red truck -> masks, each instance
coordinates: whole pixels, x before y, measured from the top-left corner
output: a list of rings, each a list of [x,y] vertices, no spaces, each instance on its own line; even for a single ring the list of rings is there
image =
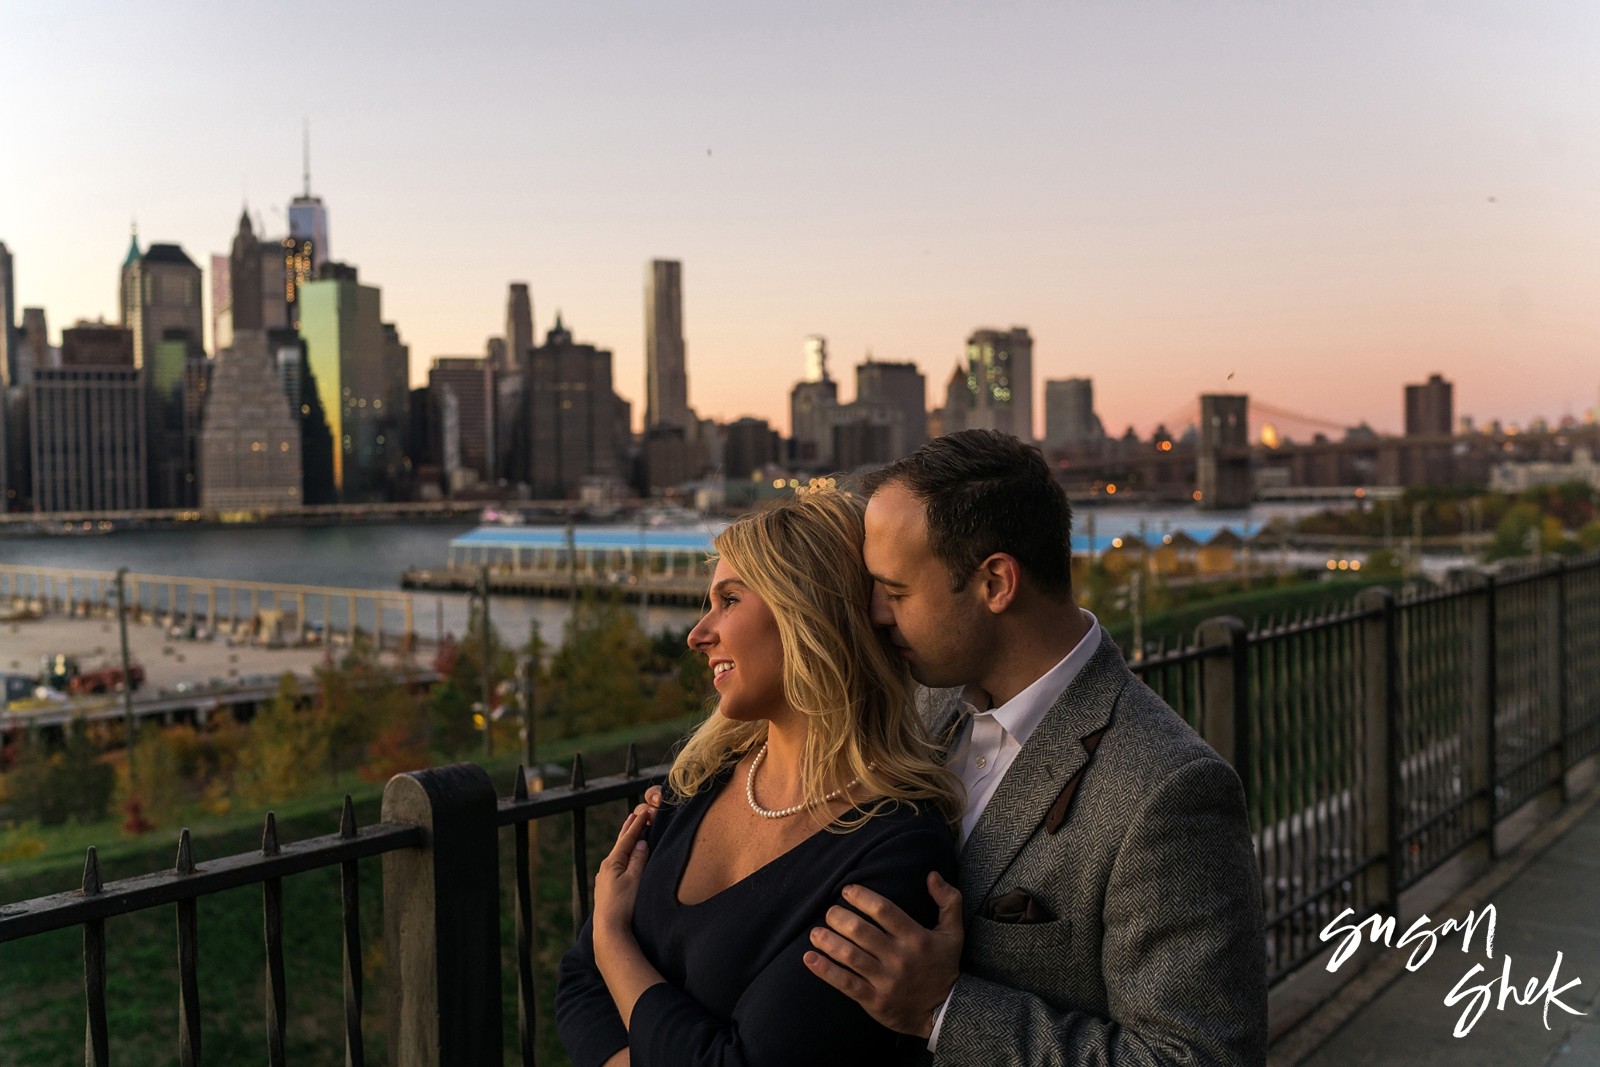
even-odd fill
[[[74,694],[99,694],[122,689],[123,673],[120,666],[108,666],[99,669],[81,673],[70,679],[67,690]],[[136,692],[145,680],[145,673],[141,665],[134,664],[129,667],[128,675],[129,687]]]

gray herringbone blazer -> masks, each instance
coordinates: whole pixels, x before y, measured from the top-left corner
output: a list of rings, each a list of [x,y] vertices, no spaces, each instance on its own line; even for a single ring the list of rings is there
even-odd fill
[[[961,971],[945,1015],[935,1055],[935,1064],[1120,1065],[1260,1065],[1266,1062],[1267,1005],[1261,892],[1238,775],[1124,664],[1119,648],[1104,634],[1096,654],[1060,697],[1019,754],[963,848],[960,860],[966,942]],[[1010,924],[981,915],[985,901],[1020,888],[1053,919]],[[1052,836],[1042,826],[1065,781],[1083,771],[1068,821]],[[1105,728],[1091,759],[1081,739]]]

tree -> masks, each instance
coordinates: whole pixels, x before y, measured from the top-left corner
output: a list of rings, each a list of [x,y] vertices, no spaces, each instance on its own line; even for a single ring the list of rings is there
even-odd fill
[[[321,717],[312,709],[300,710],[300,687],[291,673],[284,673],[274,701],[251,721],[247,740],[241,752],[238,779],[239,791],[250,803],[261,806],[297,796],[307,791],[328,763],[329,737]]]
[[[103,760],[92,744],[81,721],[75,719],[66,726],[64,748],[50,753],[37,741],[26,746],[21,757],[9,773],[13,813],[21,821],[36,821],[44,825],[55,825],[70,821],[95,821],[106,817],[116,785],[115,769]]]
[[[603,730],[643,721],[650,709],[653,685],[646,682],[645,668],[650,654],[650,643],[637,624],[634,614],[613,599],[603,600],[588,593],[576,603],[565,627],[565,641],[551,661],[547,712],[561,737]]]

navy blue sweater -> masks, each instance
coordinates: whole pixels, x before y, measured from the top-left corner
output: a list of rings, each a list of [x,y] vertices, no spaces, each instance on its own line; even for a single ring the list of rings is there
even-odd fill
[[[891,1063],[908,1047],[849,999],[812,974],[801,961],[810,937],[846,884],[862,884],[884,895],[926,926],[933,926],[938,913],[925,887],[931,869],[955,885],[956,853],[952,832],[931,806],[901,806],[846,834],[820,831],[740,881],[696,905],[679,904],[677,892],[696,831],[714,796],[728,783],[725,775],[713,787],[679,805],[664,805],[649,833],[650,850],[636,905],[633,928],[643,953],[667,981],[645,991],[633,1009],[631,1031],[625,1029],[595,964],[590,923],[562,960],[555,1005],[559,1035],[575,1067],[596,1067],[627,1045],[634,1067],[718,1067]]]

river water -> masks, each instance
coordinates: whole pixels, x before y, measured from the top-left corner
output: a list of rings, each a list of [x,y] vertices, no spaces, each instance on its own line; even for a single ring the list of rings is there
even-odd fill
[[[300,584],[359,589],[398,590],[402,573],[409,567],[440,567],[446,562],[450,540],[473,529],[473,525],[413,523],[294,528],[201,527],[192,529],[120,530],[96,536],[0,536],[0,563],[105,571],[122,567],[148,574]],[[1105,507],[1079,509],[1075,519],[1074,551],[1090,551],[1103,552],[1113,538],[1143,532],[1152,539],[1181,529],[1203,543],[1225,526],[1246,537],[1276,516],[1290,518],[1316,508],[1309,505],[1267,504],[1236,512],[1203,512],[1187,507]],[[546,640],[558,640],[570,608],[565,600],[497,596],[492,600],[491,617],[504,640],[520,641],[536,619]],[[414,600],[416,629],[425,637],[463,633],[469,613],[465,595],[417,593]],[[698,616],[698,611],[681,607],[649,606],[643,620],[648,631],[687,628]]]

